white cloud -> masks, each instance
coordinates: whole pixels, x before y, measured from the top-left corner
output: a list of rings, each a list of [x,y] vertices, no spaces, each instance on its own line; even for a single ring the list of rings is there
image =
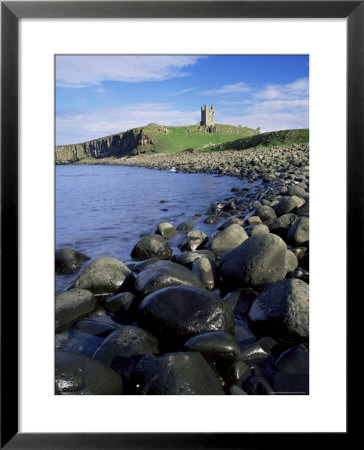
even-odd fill
[[[56,83],[58,87],[79,88],[94,86],[99,86],[102,81],[136,82],[147,81],[159,81],[177,77],[184,77],[189,74],[184,69],[194,65],[202,56],[177,56],[173,55],[143,56],[128,56],[108,55],[96,56],[86,55],[68,56],[58,55],[56,58]]]
[[[175,108],[174,104],[168,103],[157,104],[151,103],[138,103],[121,107],[105,108],[89,113],[78,114],[74,113],[57,113],[56,126],[57,145],[63,145],[83,142],[118,133],[129,129],[147,125],[148,123],[153,122],[163,125],[189,125],[196,123],[200,120],[200,111],[181,111]]]
[[[288,84],[274,84],[268,85],[264,88],[255,92],[254,95],[255,98],[259,99],[274,100],[272,99],[287,100],[308,98],[309,90],[309,82],[308,78],[303,78]]]
[[[250,91],[251,89],[247,84],[243,82],[238,82],[240,83],[231,84],[227,84],[218,89],[214,89],[201,92],[203,93],[201,94],[208,95],[227,95],[245,93]]]
[[[195,90],[199,88],[197,87],[190,87],[192,88],[187,88],[176,92],[172,94],[169,95],[172,96],[181,95]]]

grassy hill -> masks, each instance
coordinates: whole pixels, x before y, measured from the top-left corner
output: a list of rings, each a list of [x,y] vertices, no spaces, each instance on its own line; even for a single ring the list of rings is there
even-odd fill
[[[263,133],[227,142],[207,148],[200,148],[199,151],[205,152],[231,150],[243,150],[249,148],[274,147],[281,146],[289,146],[295,144],[305,144],[309,143],[309,129],[292,129],[290,130],[283,130]]]
[[[65,145],[57,146],[55,150],[55,157],[56,163],[70,163],[97,158],[116,157],[129,156],[138,154],[167,153],[173,153],[185,150],[189,148],[198,148],[221,144],[241,138],[249,137],[259,134],[259,129],[253,129],[246,127],[216,124],[216,133],[209,133],[202,127],[197,124],[190,126],[164,126],[157,124],[151,123],[146,126],[137,128],[113,135],[77,144]]]

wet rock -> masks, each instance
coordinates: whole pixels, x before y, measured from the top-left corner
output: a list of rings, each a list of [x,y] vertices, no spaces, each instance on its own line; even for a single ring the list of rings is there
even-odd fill
[[[203,223],[208,224],[217,224],[221,219],[220,217],[216,215],[211,215],[213,216],[209,216],[203,220]]]
[[[147,267],[154,264],[160,260],[159,258],[153,257],[155,258],[151,258],[144,261],[136,262],[129,262],[126,264],[130,270],[131,270],[134,272],[139,273]]]
[[[170,239],[176,236],[178,233],[172,224],[171,224],[167,222],[163,222],[159,224],[156,231],[156,234],[160,234],[161,235],[166,239]]]
[[[116,372],[96,360],[84,355],[60,351],[56,351],[55,366],[55,391],[56,395],[119,395],[123,393],[122,379]]]
[[[73,287],[90,290],[93,294],[102,294],[104,295],[116,293],[126,279],[127,275],[131,274],[130,269],[122,262],[114,258],[106,257],[102,257],[94,260],[87,266],[76,281]]]
[[[55,324],[56,332],[62,331],[73,324],[73,323],[91,313],[97,307],[97,301],[92,292],[84,289],[75,288],[57,295],[55,301]]]
[[[161,259],[167,259],[173,254],[172,250],[169,246],[165,239],[160,235],[155,234],[153,235],[147,235],[142,237],[142,239],[137,242],[133,249],[131,253],[132,258],[139,260],[144,260],[155,257]]]
[[[195,335],[185,343],[184,348],[187,351],[194,351],[199,352],[208,360],[216,362],[223,360],[224,361],[234,361],[240,353],[240,348],[236,339],[229,333],[225,331],[210,331]]]
[[[224,301],[225,301],[229,304],[235,315],[237,314],[244,317],[250,308],[251,304],[254,300],[257,297],[258,293],[249,288],[241,288],[229,293],[224,297]]]
[[[231,385],[229,388],[230,395],[248,395],[248,393],[242,389],[241,388],[240,386],[236,385]]]
[[[299,259],[299,263],[300,267],[308,271],[309,269],[309,252],[307,252]]]
[[[201,279],[190,270],[183,266],[170,261],[159,261],[140,272],[136,278],[135,289],[140,294],[145,295],[166,287],[173,286],[194,286],[204,288],[204,284]]]
[[[277,217],[276,213],[272,207],[262,205],[256,212],[257,216],[260,218],[263,223],[267,220],[275,220],[278,218]]]
[[[250,328],[246,321],[235,319],[235,336],[239,344],[240,348],[242,348],[247,345],[257,340],[256,336],[253,333],[250,329]]]
[[[105,306],[106,310],[113,314],[117,317],[120,318],[131,313],[133,308],[135,296],[133,293],[127,292],[123,292],[109,298],[105,300]]]
[[[309,286],[304,282],[298,279],[294,278],[280,281],[271,285],[258,296],[253,303],[249,312],[248,317],[254,329],[261,333],[268,334],[275,338],[299,340],[308,338],[309,330]]]
[[[297,201],[295,198],[289,196],[285,196],[280,199],[278,204],[274,206],[274,209],[278,217],[279,216],[292,212],[298,206]]]
[[[233,224],[237,224],[241,226],[244,224],[244,220],[236,217],[234,217],[229,219],[217,228],[220,232],[221,231]]]
[[[228,370],[228,378],[230,382],[231,383],[240,385],[247,379],[251,376],[251,371],[249,366],[244,362],[240,360],[236,360],[236,361],[232,363]]]
[[[209,248],[216,256],[220,256],[227,251],[231,250],[237,247],[249,238],[244,229],[238,224],[232,224],[216,235],[209,243]]]
[[[253,343],[247,345],[242,348],[238,359],[248,364],[256,364],[261,362],[267,359],[271,356],[271,351],[273,347],[277,345],[277,341],[269,337],[264,337]]]
[[[289,228],[291,227],[298,218],[299,217],[295,214],[291,213],[287,213],[282,215],[275,221],[270,225],[269,226],[270,231],[275,234],[276,234],[282,238],[282,239],[286,239]]]
[[[192,230],[193,230],[194,226],[195,225],[189,222],[183,222],[179,224],[176,229],[179,232],[186,233]]]
[[[195,334],[207,331],[211,331],[222,330],[232,332],[234,325],[233,313],[228,305],[224,304],[220,298],[207,290],[188,286],[178,286],[176,287],[168,287],[157,291],[145,297],[140,306],[142,326],[159,336],[174,339],[183,343]]]
[[[305,204],[298,208],[297,211],[296,210],[298,216],[309,216],[309,198],[306,198],[305,200]]]
[[[151,333],[141,328],[134,326],[122,326],[107,337],[92,356],[107,366],[112,368],[122,375],[127,376],[143,355],[148,354],[159,354],[158,341]]]
[[[181,254],[172,255],[171,259],[173,262],[177,262],[179,264],[185,265],[192,264],[196,259],[200,258],[205,257],[212,261],[215,261],[216,257],[215,257],[214,253],[209,250],[205,249],[200,250],[183,252],[179,253]]]
[[[76,324],[76,327],[72,327],[60,333],[57,333],[55,340],[56,346],[56,350],[61,350],[69,352],[91,356],[103,341],[105,337],[98,336],[85,332],[78,330]],[[105,326],[105,324],[100,324],[101,326]]]
[[[278,373],[274,375],[273,388],[277,394],[309,394],[309,351],[307,345],[301,344],[291,348],[282,353],[276,361],[275,365],[278,371]]]
[[[253,395],[274,395],[275,393],[273,389],[269,383],[264,377],[260,376],[252,376],[245,382],[244,382],[242,387],[248,394]]]
[[[64,273],[71,273],[75,272],[81,268],[84,262],[90,259],[89,257],[70,248],[60,248],[55,253],[55,268],[57,272]]]
[[[166,395],[225,395],[220,382],[212,369],[200,353],[194,352],[180,352],[176,353],[171,353],[158,357],[148,355],[142,358],[131,374],[128,385],[131,394]]]
[[[197,249],[198,247],[202,245],[206,238],[206,234],[200,231],[196,230],[192,231],[191,231],[186,234],[186,240],[181,246],[181,250],[184,251],[193,251]]]
[[[221,258],[219,270],[224,282],[230,283],[234,286],[241,287],[247,286],[258,287],[274,283],[284,278],[287,273],[285,261],[286,250],[287,248],[285,242],[279,237],[273,234],[260,234],[251,237],[236,248],[223,254]]]
[[[194,260],[192,264],[192,272],[198,277],[199,277],[203,284],[207,289],[213,289],[215,285],[215,281],[217,278],[216,267],[215,263],[211,260],[205,257],[201,257]]]
[[[294,245],[299,246],[308,242],[309,238],[309,218],[307,217],[300,217],[292,226],[289,230],[287,235],[287,239],[294,244]]]
[[[84,333],[91,334],[91,335],[105,338],[106,337],[118,328],[110,324],[101,323],[90,320],[85,319],[78,322],[75,326],[76,329]]]

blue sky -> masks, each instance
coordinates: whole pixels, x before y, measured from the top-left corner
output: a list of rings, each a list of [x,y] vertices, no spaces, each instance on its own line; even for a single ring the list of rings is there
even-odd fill
[[[260,127],[262,132],[290,128],[309,128],[309,55],[218,55],[214,56],[186,55],[148,55],[144,56],[92,55],[57,55],[56,60],[56,145],[82,142],[155,122],[164,125],[191,125],[200,121],[200,106],[204,104],[215,104],[215,123],[247,126],[254,128]]]

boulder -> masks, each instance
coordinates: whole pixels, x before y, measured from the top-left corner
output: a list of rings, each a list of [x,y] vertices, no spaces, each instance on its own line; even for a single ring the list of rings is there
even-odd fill
[[[166,395],[225,395],[220,382],[213,370],[199,352],[179,352],[177,353],[171,353],[158,357],[151,355],[147,355],[143,357],[133,371],[129,379],[128,386],[128,393],[133,394]]]
[[[238,359],[249,365],[256,364],[266,360],[271,356],[271,352],[272,348],[279,344],[275,340],[269,337],[264,337],[253,343],[243,346],[240,353]]]
[[[287,273],[285,259],[287,247],[285,243],[279,236],[272,234],[259,234],[249,238],[238,247],[230,251],[224,253],[221,258],[219,269],[224,282],[233,284],[233,286],[240,287],[248,286],[253,287],[262,287],[283,279]]]
[[[173,254],[172,250],[169,246],[165,239],[160,235],[155,234],[153,235],[149,235],[143,236],[141,240],[138,241],[131,252],[131,256],[135,259],[140,260],[144,260],[155,257],[161,259],[167,259]]]
[[[182,252],[178,254],[172,255],[171,260],[178,263],[183,265],[187,265],[192,264],[195,260],[196,259],[204,257],[208,258],[210,260],[215,261],[216,257],[215,257],[214,253],[209,250],[205,249],[201,249],[203,250],[190,251]]]
[[[90,290],[92,293],[102,295],[108,295],[116,293],[124,282],[127,277],[131,272],[129,268],[124,263],[117,259],[108,257],[102,257],[94,260],[86,267],[75,282],[74,287]]]
[[[296,196],[300,197],[304,199],[308,197],[309,195],[309,193],[305,191],[306,190],[301,187],[297,185],[293,184],[288,187],[288,195],[291,196]]]
[[[195,225],[189,222],[183,222],[179,224],[176,229],[177,231],[182,233],[186,233],[192,230],[193,230],[194,226]]]
[[[278,394],[309,394],[309,352],[308,347],[304,344],[300,344],[287,350],[279,356],[275,363],[276,368],[278,371],[273,378],[273,387],[277,395]]]
[[[116,372],[98,361],[85,355],[68,352],[56,351],[55,360],[55,395],[119,395],[123,393],[122,379]]]
[[[276,339],[303,340],[307,339],[309,334],[309,287],[304,281],[294,278],[280,281],[271,285],[260,294],[252,304],[251,308],[248,315],[249,320],[254,330],[261,334],[269,335]]]
[[[70,248],[60,248],[55,253],[55,266],[56,272],[65,273],[71,273],[75,272],[81,268],[84,262],[90,259],[89,257]]]
[[[84,289],[75,288],[57,295],[55,301],[55,324],[56,332],[60,332],[70,326],[75,322],[92,312],[97,307],[97,301],[92,292]]]
[[[279,216],[292,212],[298,206],[297,199],[293,197],[289,196],[284,196],[286,197],[282,197],[279,201],[279,203],[274,206],[274,209],[278,217]]]
[[[135,290],[142,295],[146,295],[163,288],[171,286],[194,286],[204,288],[204,284],[200,278],[184,266],[170,261],[160,261],[148,267],[139,273],[136,278],[135,285]]]
[[[274,210],[271,206],[264,205],[260,207],[259,207],[257,211],[256,212],[257,216],[260,218],[263,223],[267,220],[276,220],[277,218],[276,212]]]
[[[184,251],[193,251],[197,249],[204,241],[206,238],[206,234],[200,231],[196,230],[192,231],[191,231],[186,234],[186,240],[181,246],[181,250]]]
[[[287,249],[286,256],[286,265],[287,273],[289,272],[293,272],[298,266],[298,260],[296,256],[292,251],[288,250]]]
[[[240,353],[240,348],[236,338],[226,331],[210,331],[195,335],[185,343],[184,348],[187,351],[191,351],[200,352],[206,359],[214,362],[225,361],[234,361]]]
[[[130,326],[124,325],[112,333],[106,338],[93,355],[93,357],[107,366],[112,368],[124,376],[128,376],[133,368],[143,355],[148,354],[159,354],[158,341],[150,332],[136,326]]]
[[[198,277],[199,277],[203,284],[207,289],[213,289],[215,285],[215,280],[217,277],[216,271],[216,267],[215,263],[211,260],[205,257],[201,257],[194,260],[191,271]]]
[[[287,236],[288,241],[295,245],[295,246],[299,246],[308,242],[309,240],[309,217],[302,216],[295,222],[289,230]]]
[[[194,335],[202,332],[209,331],[221,330],[233,332],[234,322],[233,314],[231,308],[226,304],[216,295],[204,289],[188,286],[177,286],[175,287],[168,287],[157,291],[145,297],[140,305],[141,319],[142,326],[159,336],[165,337],[183,343],[188,339]]]
[[[238,224],[232,224],[216,235],[209,243],[209,247],[216,256],[220,256],[227,251],[231,250],[237,247],[249,238],[244,229]]]
[[[172,224],[171,224],[167,222],[163,222],[159,224],[157,228],[156,233],[161,235],[166,239],[170,239],[176,236],[178,233]]]

